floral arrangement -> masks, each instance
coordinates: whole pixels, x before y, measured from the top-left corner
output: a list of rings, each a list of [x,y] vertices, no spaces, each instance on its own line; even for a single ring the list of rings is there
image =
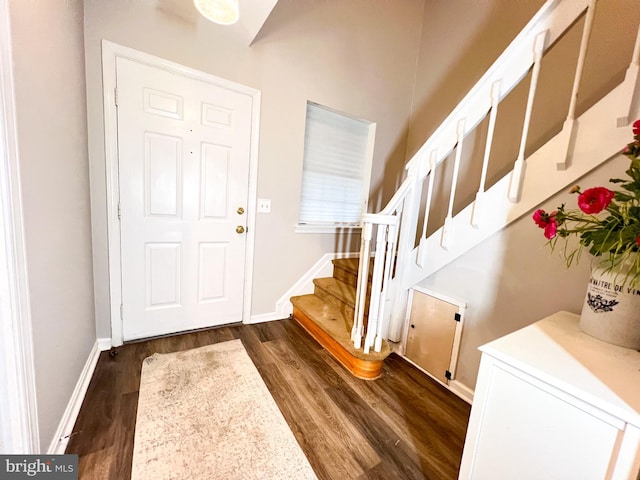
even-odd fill
[[[564,239],[564,248],[562,252],[568,266],[579,260],[582,251],[586,248],[591,255],[600,259],[601,264],[609,271],[624,264],[626,273],[625,281],[630,278],[633,285],[640,279],[640,212],[640,120],[636,120],[633,125],[634,140],[625,147],[622,153],[629,157],[631,162],[627,171],[628,179],[610,179],[610,183],[619,184],[620,190],[614,190],[599,186],[582,191],[579,186],[574,186],[569,193],[578,194],[577,204],[580,209],[568,210],[563,203],[557,210],[548,213],[541,209],[537,210],[532,217],[537,226],[542,229],[552,249],[556,248],[559,239]],[[577,236],[579,244],[578,248],[571,248],[567,240],[573,236]]]

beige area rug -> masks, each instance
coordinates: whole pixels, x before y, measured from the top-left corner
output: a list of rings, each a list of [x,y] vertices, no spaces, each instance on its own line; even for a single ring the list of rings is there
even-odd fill
[[[143,362],[135,435],[132,472],[132,480],[183,479],[259,480],[272,479],[316,479],[315,474],[240,340],[234,340],[200,348],[169,354],[154,354]]]

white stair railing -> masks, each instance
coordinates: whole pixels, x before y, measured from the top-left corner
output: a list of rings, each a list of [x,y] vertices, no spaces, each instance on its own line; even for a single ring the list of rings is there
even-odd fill
[[[584,13],[585,21],[568,114],[562,131],[547,144],[553,147],[553,164],[558,178],[541,190],[540,195],[551,195],[594,166],[582,165],[576,168],[567,161],[575,144],[575,137],[589,138],[589,127],[600,112],[595,106],[579,119],[575,118],[576,103],[593,17],[596,0],[549,0],[540,10],[480,80],[407,164],[407,177],[389,203],[379,214],[364,214],[360,265],[352,339],[356,348],[380,350],[382,337],[399,341],[408,289],[417,278],[417,272],[430,273],[441,267],[443,259],[436,266],[428,253],[433,249],[440,249],[439,256],[450,261],[535,206],[530,194],[522,202],[523,188],[529,175],[525,150],[542,57],[545,51]],[[519,151],[512,172],[487,191],[485,185],[498,105],[530,72],[531,76]],[[488,115],[489,121],[480,182],[475,201],[454,218],[453,211],[464,139]],[[427,239],[427,225],[430,215],[435,172],[455,149],[453,175],[447,214],[443,227]],[[629,120],[639,81],[640,31],[636,40],[633,57],[624,83],[599,103],[618,104],[618,125]],[[615,153],[615,144],[622,145],[627,131],[620,134],[613,129],[608,146],[602,146],[600,141],[591,153],[603,161]],[[426,183],[427,187],[422,232],[416,244],[417,227],[420,220],[420,203]],[[368,271],[372,251],[374,251],[370,299],[367,304]],[[496,215],[495,201],[501,202],[504,214]],[[531,165],[532,175],[539,175],[539,166]],[[491,219],[487,219],[486,208],[492,208]],[[574,171],[570,174],[564,172],[569,167]],[[375,235],[375,249],[370,245]],[[365,312],[369,303],[368,322]],[[460,247],[463,239],[466,243],[465,248]]]

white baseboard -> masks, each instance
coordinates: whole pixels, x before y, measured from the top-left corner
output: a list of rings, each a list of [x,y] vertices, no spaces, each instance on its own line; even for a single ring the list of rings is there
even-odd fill
[[[100,350],[99,346],[100,340],[96,340],[93,346],[73,392],[51,443],[47,451],[48,454],[62,454],[64,453],[81,407],[100,355]],[[109,340],[109,346],[111,341]]]
[[[100,352],[110,350],[112,346],[112,339],[110,338],[99,338],[97,339],[98,349]]]
[[[244,324],[254,324],[285,319],[289,317],[289,315],[283,315],[278,312],[273,312],[269,313],[252,315],[249,321]]]
[[[295,296],[313,293],[314,288],[313,279],[315,278],[328,277],[332,275],[332,260],[340,258],[352,258],[359,257],[359,252],[350,252],[346,253],[328,253],[322,256],[292,287],[288,289],[276,303],[276,311],[269,313],[252,315],[249,321],[244,323],[251,324],[288,318],[292,314],[293,308],[289,298]]]
[[[474,393],[470,388],[456,380],[451,380],[449,384],[445,383],[441,380],[420,366],[404,355],[403,355],[398,352],[396,353],[407,362],[415,367],[429,377],[466,402],[472,404]]]
[[[459,397],[471,405],[473,402],[474,394],[474,390],[473,390],[467,386],[456,380],[452,380],[449,386],[450,390]]]

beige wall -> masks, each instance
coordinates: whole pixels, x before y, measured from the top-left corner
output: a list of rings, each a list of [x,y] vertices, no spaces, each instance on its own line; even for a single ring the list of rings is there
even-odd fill
[[[431,290],[468,301],[456,379],[471,388],[475,386],[480,359],[479,346],[532,323],[560,310],[580,313],[589,277],[590,257],[585,254],[581,263],[568,269],[559,253],[550,251],[540,229],[531,220],[532,211],[503,230],[497,233],[419,284]],[[607,182],[611,178],[622,178],[629,163],[628,158],[621,155],[609,161],[577,182],[584,189],[595,186],[612,186]],[[569,208],[576,208],[576,196],[562,192],[540,204],[540,208],[550,211],[565,202]]]
[[[423,18],[423,31],[420,42],[420,51],[416,71],[416,80],[408,140],[407,159],[414,154],[509,44],[543,4],[545,0],[457,0],[453,1],[426,0]]]
[[[151,0],[85,1],[85,26],[95,283],[98,337],[110,336],[107,257],[104,154],[100,51],[100,40],[104,39],[262,90],[262,100],[258,182],[258,197],[272,199],[272,213],[257,215],[252,315],[274,312],[277,300],[326,252],[359,250],[357,236],[348,246],[331,234],[295,234],[293,228],[297,221],[303,146],[304,124],[306,100],[311,100],[377,123],[372,189],[372,210],[377,210],[392,194],[404,164],[407,129],[423,8],[423,0],[392,2],[384,0],[308,0],[280,0],[254,44],[249,48],[239,33],[232,28],[209,23],[192,14],[189,2],[183,2],[183,9],[166,8],[167,2]]]
[[[44,452],[50,443],[96,338],[94,316],[90,219],[83,42],[83,6],[81,0],[68,0],[63,3],[31,0],[10,0],[10,16],[12,33],[18,141],[30,303],[32,318],[35,370],[41,447]]]
[[[492,0],[479,2],[471,0],[458,0],[454,2],[427,2],[425,11],[407,152],[409,159],[499,55],[542,4],[542,0],[530,1]],[[629,64],[640,17],[637,0],[608,0],[598,2],[577,103],[577,115],[581,114],[622,80]],[[584,23],[584,16],[546,52],[542,62],[525,153],[529,155],[560,131],[567,115]],[[531,75],[530,73],[499,105],[495,132],[488,171],[487,188],[511,171],[518,154]],[[479,184],[488,124],[486,120],[465,138],[459,181],[454,204],[454,214],[466,207],[474,198]],[[431,234],[441,226],[448,206],[454,161],[447,161],[436,173],[431,216],[427,231]],[[461,23],[467,28],[447,32],[451,18]]]

